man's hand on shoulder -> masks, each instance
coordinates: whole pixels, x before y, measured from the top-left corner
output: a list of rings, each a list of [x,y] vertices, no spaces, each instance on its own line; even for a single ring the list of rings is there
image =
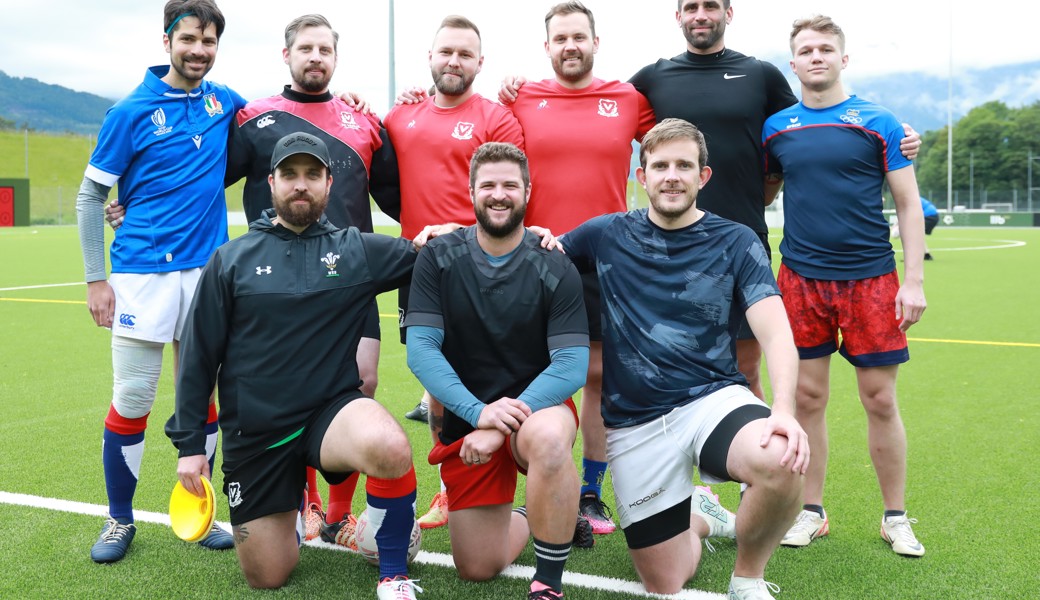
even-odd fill
[[[505,105],[509,105],[515,103],[520,89],[528,80],[522,76],[506,76],[501,84],[498,96],[499,102]]]

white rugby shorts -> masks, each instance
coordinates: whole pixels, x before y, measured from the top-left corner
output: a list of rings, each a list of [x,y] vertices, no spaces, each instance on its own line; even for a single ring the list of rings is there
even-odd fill
[[[606,432],[607,457],[612,477],[618,517],[622,528],[646,519],[675,505],[693,494],[693,468],[700,463],[700,455],[704,444],[722,420],[733,411],[743,406],[756,404],[767,406],[744,386],[732,385],[677,408],[664,415],[646,423],[626,428],[608,428]],[[707,483],[720,483],[718,479],[702,471],[701,478]]]
[[[131,273],[112,273],[109,280],[115,295],[115,311],[112,329],[113,335],[161,343],[167,343],[180,338],[202,269],[193,268],[174,272],[141,274]]]

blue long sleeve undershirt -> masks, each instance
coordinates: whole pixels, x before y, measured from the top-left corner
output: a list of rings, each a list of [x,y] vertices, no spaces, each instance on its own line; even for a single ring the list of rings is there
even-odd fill
[[[449,410],[475,427],[485,404],[475,397],[464,385],[441,351],[444,339],[444,329],[426,326],[410,326],[407,331],[407,361],[410,368],[425,388]],[[589,355],[588,346],[571,346],[550,350],[551,364],[537,376],[519,397],[533,412],[560,404],[585,384]]]

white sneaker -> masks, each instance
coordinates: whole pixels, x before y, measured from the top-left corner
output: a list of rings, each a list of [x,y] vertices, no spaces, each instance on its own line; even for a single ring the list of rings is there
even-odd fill
[[[896,517],[883,517],[880,532],[883,539],[891,544],[893,550],[899,555],[919,557],[925,555],[925,549],[915,536],[910,525],[916,523],[918,519],[909,519],[904,515]]]
[[[795,522],[782,539],[781,545],[795,547],[802,547],[806,546],[815,539],[829,534],[829,522],[825,513],[823,517],[813,511],[803,509],[799,514]]]
[[[712,493],[711,487],[697,486],[694,491],[691,503],[691,513],[700,517],[706,522],[709,528],[709,537],[736,539],[735,523],[735,515],[723,507],[719,502],[718,496]]]
[[[762,578],[750,578],[740,577],[732,575],[728,593],[728,600],[776,600],[770,593],[777,593],[781,590],[776,584],[764,581]]]
[[[416,585],[416,581],[403,576],[399,576],[395,578],[386,578],[381,581],[377,587],[377,600],[416,600],[415,591],[422,593],[423,589]]]

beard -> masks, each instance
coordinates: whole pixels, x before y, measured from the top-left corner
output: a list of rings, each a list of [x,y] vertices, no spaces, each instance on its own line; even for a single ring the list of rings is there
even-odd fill
[[[210,71],[213,67],[213,60],[208,58],[200,74],[198,68],[194,66],[188,66],[188,60],[196,57],[188,56],[179,56],[181,57],[171,59],[171,66],[177,73],[180,77],[188,81],[201,81]]]
[[[696,201],[696,194],[685,193],[682,200],[678,204],[674,203],[667,204],[661,200],[662,190],[652,194],[648,194],[650,203],[656,213],[667,219],[676,219],[682,216],[689,211]]]
[[[287,223],[299,227],[305,227],[318,221],[327,206],[328,200],[327,195],[316,199],[306,192],[292,194],[287,198],[272,197],[272,203],[278,218]],[[308,203],[302,206],[294,203],[301,199],[307,199]]]
[[[490,214],[488,204],[477,208],[475,212],[477,222],[482,230],[490,237],[495,238],[507,238],[521,227],[526,213],[526,204],[513,205],[509,217],[503,222],[497,223],[493,222]]]
[[[704,50],[711,48],[717,44],[719,40],[723,38],[726,26],[725,22],[714,23],[712,30],[708,34],[699,33],[695,33],[685,26],[683,28],[683,34],[690,46],[697,49]]]
[[[561,56],[552,60],[552,66],[555,73],[563,79],[570,82],[575,82],[579,81],[590,73],[593,68],[593,56],[590,54],[577,54],[581,61],[577,67],[571,66],[569,67],[564,64],[566,59],[576,57],[572,56],[565,57]]]
[[[309,66],[306,66],[299,70],[291,69],[291,75],[293,82],[306,92],[311,93],[320,93],[326,91],[331,80],[332,75],[328,72],[324,70],[320,76],[316,76],[308,74]]]
[[[472,85],[475,79],[475,74],[471,76],[467,76],[464,72],[448,72],[448,73],[431,70],[437,91],[448,96],[459,96],[466,92]],[[450,81],[446,79],[446,74],[450,74],[459,77],[459,82]]]

